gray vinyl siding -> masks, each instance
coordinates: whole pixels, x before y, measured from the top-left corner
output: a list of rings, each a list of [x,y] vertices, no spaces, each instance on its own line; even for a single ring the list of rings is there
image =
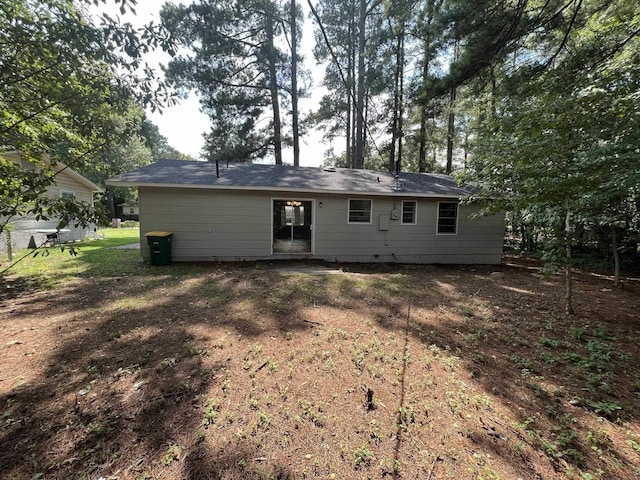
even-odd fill
[[[271,202],[269,197],[252,193],[215,191],[194,189],[166,189],[141,187],[139,193],[141,244],[141,253],[146,260],[149,256],[148,243],[144,235],[150,231],[170,231],[174,233],[172,244],[172,259],[177,261],[220,260],[233,260],[267,258],[271,256]]]
[[[311,196],[279,192],[251,192],[185,188],[140,187],[139,196],[141,231],[141,253],[148,261],[149,251],[145,233],[156,230],[173,232],[172,257],[174,261],[223,260],[251,260],[272,258],[272,199],[313,199],[313,254],[303,257],[346,262],[457,263],[494,264],[501,262],[504,228],[504,216],[500,215],[472,220],[468,216],[478,208],[461,204],[458,213],[458,226],[456,235],[436,235],[438,199],[319,194]],[[400,219],[389,221],[389,230],[379,230],[378,219],[380,215],[389,217],[393,209],[401,210],[402,199],[417,201],[417,224],[402,224]],[[372,224],[348,223],[349,198],[372,199]]]
[[[417,199],[417,221],[415,225],[401,223],[401,219],[390,221],[389,231],[378,230],[378,215],[390,215],[392,209],[401,210],[401,199],[373,197],[373,224],[347,224],[344,211],[347,207],[346,200],[341,198],[332,198],[323,200],[323,208],[317,210],[316,223],[316,256],[327,259],[342,261],[422,263],[476,263],[495,264],[501,262],[504,230],[504,219],[502,215],[473,220],[468,217],[477,207],[460,205],[458,215],[458,233],[454,235],[437,235],[436,231],[438,199]]]

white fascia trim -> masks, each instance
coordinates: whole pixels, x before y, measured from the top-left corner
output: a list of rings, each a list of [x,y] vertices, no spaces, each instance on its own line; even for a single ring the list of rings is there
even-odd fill
[[[316,195],[321,194],[339,195],[391,197],[426,198],[436,198],[459,199],[465,197],[460,195],[410,192],[400,192],[396,191],[384,192],[333,190],[329,190],[277,187],[261,187],[223,186],[180,184],[137,183],[133,183],[116,181],[106,181],[108,185],[123,187],[173,188],[194,189],[228,190],[241,191],[280,192],[290,192],[294,194],[312,194]]]

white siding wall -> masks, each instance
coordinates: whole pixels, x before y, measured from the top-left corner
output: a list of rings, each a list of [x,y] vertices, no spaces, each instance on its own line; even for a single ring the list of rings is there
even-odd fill
[[[417,225],[402,225],[400,220],[389,220],[389,230],[381,231],[378,227],[378,215],[390,215],[392,209],[401,209],[401,198],[314,195],[313,218],[314,255],[308,257],[336,261],[424,263],[474,263],[495,264],[501,261],[505,218],[501,215],[473,220],[468,217],[477,207],[460,206],[458,217],[458,233],[454,235],[436,235],[438,199],[410,199],[417,201]],[[156,230],[174,232],[172,247],[172,259],[178,261],[217,260],[250,260],[271,258],[271,242],[272,198],[310,199],[310,194],[295,195],[279,192],[267,193],[218,191],[202,189],[169,189],[142,187],[139,193],[142,256],[148,260],[149,252],[145,233]],[[348,198],[371,198],[373,202],[372,224],[348,224]]]
[[[11,236],[12,242],[14,248],[27,248],[32,235],[37,245],[41,245],[46,239],[46,235],[42,233],[38,233],[38,230],[56,229],[59,221],[58,218],[52,218],[48,220],[36,220],[35,216],[27,216],[13,219],[9,222],[13,225],[14,229]],[[51,198],[56,198],[60,196],[62,191],[67,191],[74,192],[76,200],[83,201],[93,205],[93,194],[92,190],[83,184],[78,182],[76,178],[65,171],[61,171],[56,177],[56,183],[47,188],[47,196]],[[64,228],[71,231],[61,235],[63,241],[76,241],[84,239],[90,229],[77,228],[71,224]],[[0,251],[6,250],[5,245],[0,245]]]
[[[47,193],[49,197],[58,197],[61,195],[61,191],[69,191],[74,192],[76,200],[85,202],[93,205],[93,192],[86,186],[80,183],[71,175],[64,171],[55,176],[55,184],[47,188]]]

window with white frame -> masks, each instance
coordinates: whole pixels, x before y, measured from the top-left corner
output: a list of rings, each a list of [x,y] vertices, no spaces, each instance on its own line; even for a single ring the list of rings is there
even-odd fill
[[[75,192],[70,190],[60,190],[60,197],[64,199],[71,200],[75,200],[76,196],[75,197]]]
[[[372,200],[368,199],[349,199],[348,223],[371,223],[372,213]]]
[[[415,225],[417,222],[417,201],[402,201],[402,211],[401,224],[410,224]]]
[[[458,202],[438,202],[438,209],[437,232],[439,234],[456,234],[457,232]]]

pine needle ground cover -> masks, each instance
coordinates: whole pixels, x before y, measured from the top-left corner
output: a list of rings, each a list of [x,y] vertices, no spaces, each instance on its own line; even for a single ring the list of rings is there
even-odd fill
[[[0,287],[0,469],[2,478],[233,479],[371,478],[470,479],[604,479],[640,477],[640,365],[639,338],[640,284],[629,279],[624,290],[614,290],[610,278],[585,271],[576,275],[576,316],[564,316],[562,278],[542,275],[538,266],[512,260],[499,267],[319,265],[265,263],[150,266],[140,261],[138,252],[111,248],[129,239],[88,242],[76,258],[66,254],[34,271],[25,262],[3,278]]]

